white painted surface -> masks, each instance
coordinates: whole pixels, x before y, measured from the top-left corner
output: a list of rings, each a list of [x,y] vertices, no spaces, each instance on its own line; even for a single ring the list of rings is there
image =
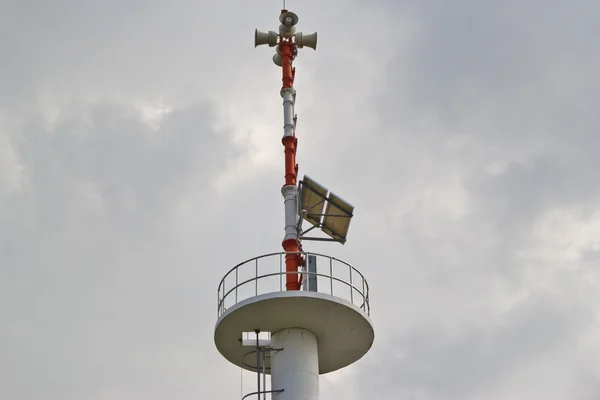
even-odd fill
[[[281,90],[281,95],[283,99],[284,119],[284,136],[294,136],[294,124],[293,120],[294,114],[294,89],[290,88],[285,88]]]
[[[264,294],[246,299],[229,308],[217,321],[214,338],[217,349],[229,362],[248,370],[253,370],[243,362],[251,366],[255,365],[255,357],[251,356],[243,357],[250,350],[240,342],[241,332],[251,332],[259,328],[261,332],[278,332],[289,327],[301,327],[314,333],[318,338],[318,350],[319,374],[325,374],[343,368],[357,361],[368,352],[374,342],[374,330],[371,320],[365,312],[355,305],[341,298],[318,292],[292,291],[284,291]],[[265,362],[270,369],[270,358]]]
[[[296,186],[292,185],[288,185],[282,187],[282,194],[284,198],[285,212],[285,235],[284,240],[293,239],[295,240],[298,239],[297,218],[297,190]]]
[[[319,370],[317,338],[311,331],[295,328],[282,330],[273,334],[271,342],[274,349],[284,349],[280,351],[273,351],[271,355],[271,390],[285,389],[272,397],[278,400],[318,400],[319,388]]]

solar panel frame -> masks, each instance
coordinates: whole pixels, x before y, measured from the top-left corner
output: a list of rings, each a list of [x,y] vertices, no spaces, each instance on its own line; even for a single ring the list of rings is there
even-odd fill
[[[349,228],[350,222],[353,215],[354,207],[332,192],[330,192],[322,223],[321,230],[333,238],[345,243]]]
[[[319,184],[308,176],[304,176],[302,183],[300,207],[302,211],[306,210],[306,213],[302,213],[305,220],[317,227],[321,225],[321,220],[327,197],[328,189]]]

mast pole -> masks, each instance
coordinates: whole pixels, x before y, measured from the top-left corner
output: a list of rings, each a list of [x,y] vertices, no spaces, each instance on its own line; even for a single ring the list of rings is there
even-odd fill
[[[285,183],[281,191],[284,198],[285,212],[285,236],[282,243],[283,248],[287,253],[285,258],[286,270],[286,290],[299,290],[300,286],[299,281],[298,268],[302,259],[299,254],[299,234],[297,224],[298,213],[297,208],[297,178],[298,166],[296,162],[297,138],[295,134],[294,111],[296,93],[293,87],[295,70],[292,65],[296,52],[296,46],[291,36],[285,34],[286,30],[292,34],[295,32],[293,17],[287,15],[287,10],[283,8],[280,20],[281,21],[278,52],[281,56],[282,80],[282,87],[280,94],[283,99],[284,121],[284,132],[282,140],[285,158]]]

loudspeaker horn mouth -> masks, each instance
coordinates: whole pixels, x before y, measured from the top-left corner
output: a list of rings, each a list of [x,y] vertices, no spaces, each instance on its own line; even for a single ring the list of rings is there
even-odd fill
[[[298,16],[295,13],[287,11],[285,12],[284,12],[280,15],[279,19],[281,23],[287,26],[293,26],[297,24],[299,20]]]
[[[316,51],[317,43],[317,34],[316,32],[311,34],[305,34],[299,31],[296,35],[296,43],[298,47],[298,48],[302,48],[307,47],[312,48]]]
[[[262,45],[267,45],[270,47],[274,47],[277,43],[277,33],[274,31],[264,32],[258,31],[256,28],[255,33],[255,47]]]

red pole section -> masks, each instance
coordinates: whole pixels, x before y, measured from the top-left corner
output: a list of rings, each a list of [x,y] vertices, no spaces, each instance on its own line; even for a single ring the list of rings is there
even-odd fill
[[[284,146],[285,162],[285,186],[296,186],[297,176],[296,153],[297,139],[293,136],[284,136],[282,142]],[[279,46],[282,58],[282,76],[283,89],[288,88],[293,88],[294,72],[292,66],[292,60],[294,47],[294,43],[281,37]],[[298,271],[300,256],[299,254],[286,254],[286,290],[300,290]],[[298,246],[297,239],[288,239],[283,241],[282,246],[286,252],[298,252]]]
[[[297,179],[297,165],[295,160],[297,143],[297,138],[291,136],[287,136],[281,140],[284,146],[285,160],[285,185],[296,185]]]
[[[283,78],[282,80],[283,84],[283,88],[293,88],[293,75],[291,61],[294,44],[290,41],[286,41],[285,42],[283,38],[280,42],[280,48],[282,59],[282,70]]]

